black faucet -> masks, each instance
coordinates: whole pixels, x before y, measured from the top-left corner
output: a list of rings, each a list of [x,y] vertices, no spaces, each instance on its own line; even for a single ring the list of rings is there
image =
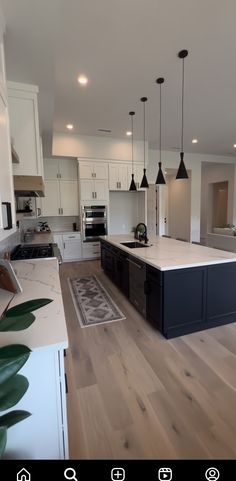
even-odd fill
[[[147,226],[143,223],[139,223],[136,227],[134,237],[140,241],[144,240],[145,241],[145,245],[148,241],[147,232]],[[142,231],[139,230],[139,226],[140,228],[142,225]]]

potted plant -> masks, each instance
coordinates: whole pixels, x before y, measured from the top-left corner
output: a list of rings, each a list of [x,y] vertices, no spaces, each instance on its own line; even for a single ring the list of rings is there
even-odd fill
[[[29,358],[31,351],[29,347],[21,344],[10,344],[0,348],[0,412],[10,409],[17,404],[24,395],[28,388],[29,384],[25,376],[18,374],[18,372],[23,366]],[[18,331],[26,329],[35,321],[35,316],[30,312],[40,308],[53,301],[51,299],[43,298],[31,300],[17,305],[9,309],[10,301],[0,317],[0,332],[13,331]],[[7,429],[31,415],[28,411],[18,410],[12,410],[0,416],[0,459],[5,451],[7,440]]]

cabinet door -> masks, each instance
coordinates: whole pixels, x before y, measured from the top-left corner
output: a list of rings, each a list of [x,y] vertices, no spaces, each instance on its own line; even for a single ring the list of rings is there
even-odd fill
[[[78,167],[77,166],[77,161],[76,161],[73,159],[68,159],[64,158],[66,159],[60,159],[59,162],[59,169],[60,179],[63,180],[77,180],[78,177],[77,172]]]
[[[108,179],[108,164],[106,163],[99,163],[93,162],[93,177],[96,179]]]
[[[44,172],[45,180],[56,180],[58,177],[59,170],[58,159],[46,158],[48,159],[44,159]]]
[[[153,324],[162,332],[163,328],[162,315],[163,317],[162,310],[163,310],[162,303],[162,273],[156,269],[151,268],[147,265],[147,278],[145,286],[146,298],[146,314],[147,320]]]
[[[8,440],[6,454],[6,459],[9,452],[10,459],[65,459],[67,456],[67,433],[66,400],[64,379],[63,353],[59,358],[59,353],[49,349],[39,349],[31,353],[27,362],[21,370],[21,374],[25,375],[29,382],[29,388],[25,394],[17,405],[17,409],[27,410],[33,414],[30,417],[23,421],[11,427],[8,432]]]
[[[64,254],[63,259],[66,260],[74,260],[81,259],[81,241],[79,240],[65,240],[64,243],[63,248],[64,246]]]
[[[122,164],[118,166],[119,174],[119,190],[128,190],[129,186],[128,185],[128,169],[127,164]]]
[[[107,200],[108,198],[109,193],[108,188],[108,181],[106,180],[95,180],[94,183],[94,189],[95,199],[100,201]]]
[[[62,234],[53,234],[53,242],[57,244],[61,254],[61,255],[64,260],[64,252],[63,241]]]
[[[82,180],[84,181],[80,182],[80,200],[83,201],[94,200],[94,181],[92,180]]]
[[[93,177],[93,166],[91,162],[79,162],[79,178],[82,179],[92,179]]]
[[[10,82],[8,82],[8,95],[10,124],[10,134],[13,139],[14,147],[19,156],[20,160],[20,164],[14,164],[13,170],[15,175],[42,175],[42,169],[40,149],[39,123],[38,114],[37,93],[38,89],[30,85],[28,87],[21,84]]]
[[[137,189],[141,188],[140,187],[141,182],[143,177],[143,165],[141,164],[136,164],[134,168],[135,177],[135,181]]]
[[[57,180],[49,180],[45,181],[45,196],[42,200],[42,215],[45,216],[56,216],[60,215],[60,203],[59,188],[59,184]]]
[[[119,169],[117,164],[110,164],[109,167],[109,190],[116,191],[114,190],[118,190],[119,174]]]
[[[65,181],[61,180],[60,183],[60,192],[62,215],[72,216],[74,215],[78,215],[79,211],[78,196],[78,186],[77,181]]]

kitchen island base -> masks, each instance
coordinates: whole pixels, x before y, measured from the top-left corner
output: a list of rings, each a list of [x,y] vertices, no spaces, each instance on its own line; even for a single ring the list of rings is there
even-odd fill
[[[101,240],[101,249],[102,268],[109,277],[123,292],[144,317],[150,322],[167,338],[172,338],[236,321],[236,262],[225,262],[195,267],[161,270],[145,263],[146,271],[143,283],[143,292],[145,296],[145,303],[140,304],[141,295],[135,304],[130,297],[130,292],[134,291],[133,287],[127,285],[127,281],[135,283],[135,277],[129,277],[129,266],[133,261],[141,263],[138,259],[121,249],[105,241]],[[138,290],[140,293],[140,284]]]

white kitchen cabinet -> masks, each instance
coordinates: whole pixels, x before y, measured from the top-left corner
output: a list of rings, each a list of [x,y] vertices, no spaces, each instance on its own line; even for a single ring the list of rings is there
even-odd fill
[[[42,157],[41,153],[39,128],[38,107],[37,94],[38,96],[38,87],[34,85],[23,84],[14,82],[7,82],[8,90],[9,113],[10,121],[10,133],[14,147],[18,155],[20,160],[19,164],[13,164],[13,171],[15,175],[43,175]]]
[[[118,190],[128,190],[129,186],[128,181],[128,164],[122,163],[120,164],[116,163],[117,164],[113,163],[114,164],[109,164],[109,190],[115,191]]]
[[[95,242],[97,241],[93,242],[83,242],[82,245],[82,256],[84,260],[89,259],[101,258],[100,257],[101,253],[100,250],[100,243],[99,241]]]
[[[81,258],[81,237],[80,233],[68,233],[62,235],[63,245],[63,260],[80,260]]]
[[[99,179],[103,180],[108,179],[108,164],[106,163],[101,162],[85,161],[79,161],[79,178],[82,179]]]
[[[80,201],[107,201],[109,197],[108,182],[107,180],[89,180],[83,179],[80,183]]]
[[[53,238],[54,242],[58,244],[63,261],[76,261],[81,260],[82,255],[81,248],[81,236],[80,232],[68,232],[66,233],[61,233],[53,234]]]
[[[28,410],[32,415],[28,418],[20,423],[15,425],[8,430],[8,436],[7,449],[4,457],[12,459],[68,459],[68,453],[67,424],[66,401],[64,362],[63,350],[55,351],[49,348],[42,348],[32,352],[25,366],[21,369],[20,373],[26,376],[29,382],[29,387],[26,393],[17,405],[17,409],[21,409]]]
[[[10,141],[9,119],[8,106],[5,72],[4,50],[2,25],[0,21],[0,202],[11,202],[13,227],[15,223],[15,217],[13,184],[12,169],[12,163]],[[3,229],[2,210],[0,203],[0,241],[12,234],[13,230],[12,229],[6,230]]]
[[[78,215],[79,208],[78,205],[78,185],[77,181],[51,180],[45,180],[45,197],[41,199],[42,209],[42,216],[56,216],[60,215],[69,216],[74,216]]]
[[[76,160],[68,158],[62,158],[58,159],[52,158],[45,158],[44,161],[44,175],[46,180],[53,180],[57,179],[66,180],[77,180],[78,176],[77,171],[78,169]]]

